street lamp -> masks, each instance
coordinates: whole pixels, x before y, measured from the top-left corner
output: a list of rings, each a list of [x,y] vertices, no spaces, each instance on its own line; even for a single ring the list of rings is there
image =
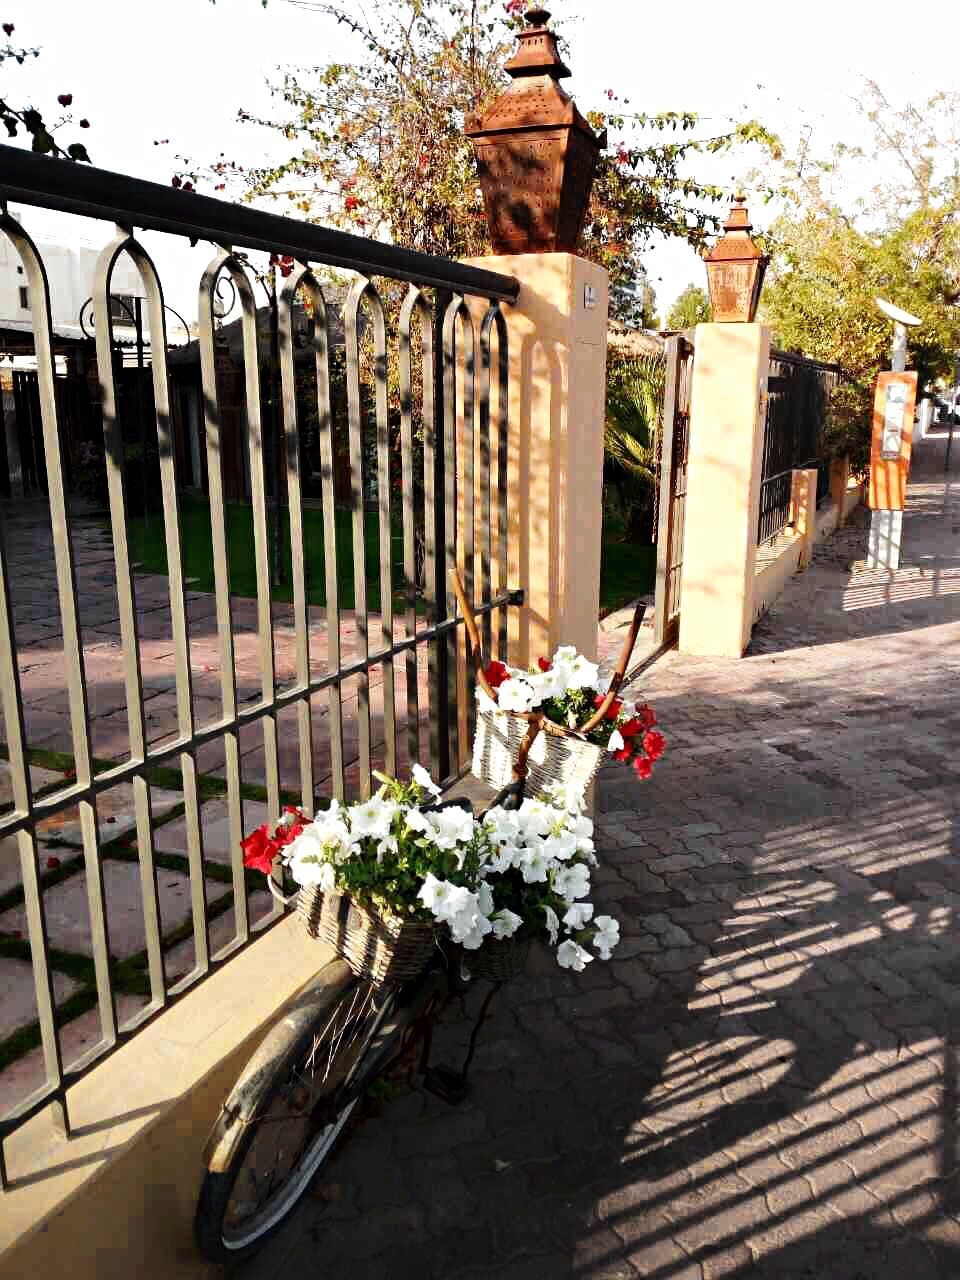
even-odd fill
[[[750,235],[752,229],[745,203],[745,195],[739,194],[734,197],[728,219],[724,226],[725,235],[705,256],[713,321],[719,323],[729,322],[750,323],[755,318],[765,273],[769,260],[754,243]]]

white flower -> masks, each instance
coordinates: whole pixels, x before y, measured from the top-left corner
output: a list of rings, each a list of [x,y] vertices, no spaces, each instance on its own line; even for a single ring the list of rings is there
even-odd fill
[[[555,945],[559,934],[559,929],[560,923],[556,913],[550,906],[543,906],[546,918],[546,925],[551,945]]]
[[[575,646],[566,645],[557,647],[553,660],[553,665],[556,666],[568,663],[572,663],[579,655]]]
[[[381,838],[388,835],[394,818],[399,811],[397,803],[384,798],[379,792],[365,801],[351,806],[348,812],[350,828],[355,838],[361,839],[365,837]]]
[[[499,706],[502,710],[518,712],[523,712],[531,710],[537,705],[537,694],[532,685],[525,679],[518,677],[510,677],[499,686],[498,693]]]
[[[490,857],[484,867],[484,873],[502,874],[519,864],[522,854],[522,850],[516,846],[506,845],[500,847],[499,852]]]
[[[607,744],[607,748],[608,752],[613,753],[622,750],[625,745],[625,741],[619,730],[615,728],[611,734]]]
[[[387,854],[395,854],[398,849],[398,843],[397,838],[391,835],[385,837],[378,842],[377,849],[377,860],[379,864]]]
[[[424,767],[418,763],[413,765],[411,772],[413,781],[423,790],[434,797],[439,797],[441,794],[441,789],[433,781],[429,773]]]
[[[309,858],[341,864],[358,852],[358,846],[344,823],[337,816],[309,824],[286,848],[285,859],[289,864]]]
[[[336,869],[330,862],[322,861],[313,854],[306,853],[291,860],[289,865],[292,876],[298,884],[304,887],[318,887],[324,892],[332,892],[336,885]]]
[[[458,807],[453,807],[425,815],[437,847],[443,850],[454,850],[458,844],[467,843],[474,837],[475,821],[471,813]]]
[[[592,941],[598,953],[603,960],[609,960],[613,949],[618,945],[620,938],[620,927],[618,922],[608,915],[597,916],[595,923],[597,930]]]
[[[515,844],[520,834],[521,826],[521,820],[519,814],[515,811],[508,811],[498,807],[489,811],[485,817],[484,828],[494,843],[502,846]]]
[[[590,891],[589,869],[582,863],[576,863],[570,866],[562,867],[554,873],[553,884],[558,894],[568,903],[572,903],[577,899],[586,897]]]
[[[508,938],[514,935],[523,923],[523,918],[505,908],[492,917],[492,924],[494,936],[498,939]]]
[[[599,675],[598,665],[591,662],[581,655],[578,655],[568,668],[567,681],[569,689],[590,688],[595,688]]]
[[[538,702],[561,697],[566,691],[566,685],[563,670],[552,667],[546,672],[531,672],[524,677],[530,685],[534,688]]]
[[[591,903],[578,902],[570,906],[562,919],[572,932],[581,929],[589,922],[593,915],[594,908]]]
[[[519,826],[525,839],[529,840],[531,836],[546,836],[552,828],[557,818],[556,810],[551,806],[538,799],[526,798],[518,811]]]
[[[541,848],[532,848],[524,851],[520,856],[519,865],[525,883],[545,882],[548,877],[549,864]]]
[[[556,861],[567,861],[578,852],[578,843],[575,837],[570,833],[562,831],[546,838],[543,843],[543,853],[549,858]]]
[[[410,809],[405,812],[404,819],[409,830],[423,834],[431,833],[432,829],[428,816],[417,809]]]
[[[455,885],[448,881],[441,881],[429,872],[418,894],[419,898],[438,921],[449,922],[460,913],[469,908],[471,901],[474,897],[467,888]]]
[[[578,721],[576,713],[572,709],[567,712],[567,727],[571,729],[576,729],[578,726]]]
[[[483,940],[492,930],[493,926],[487,918],[481,915],[470,916],[470,926],[465,928],[462,922],[467,917],[458,917],[450,924],[451,934],[454,940],[468,950],[477,949],[482,945]]]
[[[545,794],[554,806],[572,814],[577,814],[582,810],[584,802],[584,788],[578,784],[566,783],[559,780],[550,784],[546,789]]]
[[[586,966],[593,958],[588,951],[572,940],[567,940],[560,945],[557,950],[557,960],[560,967],[571,968],[577,972],[582,972]]]

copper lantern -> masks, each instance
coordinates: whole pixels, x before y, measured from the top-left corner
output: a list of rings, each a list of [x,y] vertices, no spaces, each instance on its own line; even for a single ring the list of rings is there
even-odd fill
[[[518,50],[505,67],[513,82],[482,116],[468,118],[466,132],[474,143],[492,247],[495,253],[576,252],[586,217],[598,156],[604,142],[592,129],[558,81],[572,74],[560,58],[555,34],[546,26],[551,14],[535,6],[526,13],[527,28],[520,33]]]
[[[756,314],[766,268],[769,260],[754,243],[750,235],[752,229],[743,194],[734,198],[728,220],[724,225],[725,235],[705,256],[713,322],[752,322]]]

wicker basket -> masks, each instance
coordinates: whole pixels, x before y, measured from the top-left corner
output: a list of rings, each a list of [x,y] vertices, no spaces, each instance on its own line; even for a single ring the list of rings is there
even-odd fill
[[[496,940],[488,937],[477,951],[465,953],[465,965],[474,978],[483,979],[496,983],[505,982],[522,974],[526,969],[528,963],[531,944],[530,937],[514,937]]]
[[[410,980],[424,969],[435,949],[435,927],[432,923],[412,922],[374,911],[357,903],[347,895],[334,892],[325,894],[316,887],[300,889],[296,908],[310,936],[330,944],[357,975],[379,985]]]
[[[550,784],[556,782],[585,791],[594,778],[606,754],[604,749],[578,736],[539,732],[528,754],[527,794],[534,797],[542,794]],[[528,728],[528,721],[509,712],[478,711],[474,744],[472,774],[498,792],[512,782],[514,765]]]

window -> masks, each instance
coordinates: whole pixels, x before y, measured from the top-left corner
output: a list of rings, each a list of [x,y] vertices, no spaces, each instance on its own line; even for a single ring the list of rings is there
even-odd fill
[[[18,290],[19,296],[19,303],[20,309],[26,310],[30,310],[29,291],[27,286],[19,286]]]
[[[136,313],[136,300],[133,295],[118,294],[110,296],[110,317],[112,322],[117,325],[134,326]]]

